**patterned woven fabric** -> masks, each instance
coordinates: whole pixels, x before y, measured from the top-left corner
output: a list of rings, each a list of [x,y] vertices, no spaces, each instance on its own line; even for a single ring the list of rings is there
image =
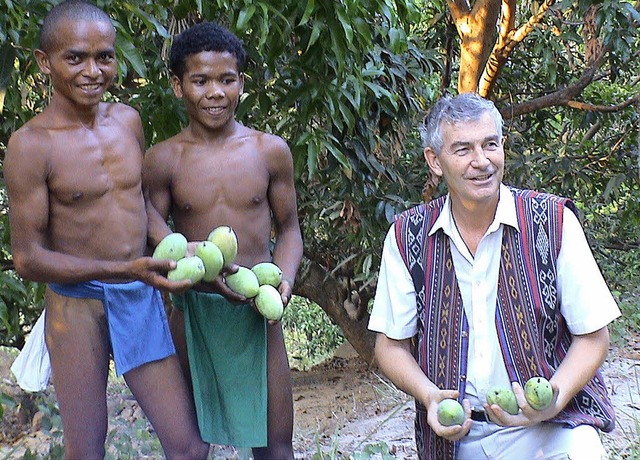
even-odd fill
[[[509,376],[512,381],[524,382],[532,376],[541,375],[549,379],[565,355],[571,341],[571,336],[560,313],[556,288],[556,262],[560,250],[563,208],[567,206],[575,211],[572,201],[548,194],[511,188],[515,200],[520,232],[509,226],[504,226],[496,314],[498,337]],[[426,374],[440,389],[456,389],[464,396],[465,390],[469,328],[457,282],[448,238],[442,230],[429,237],[428,233],[441,212],[445,196],[426,204],[411,209],[396,217],[395,231],[401,255],[412,277],[416,291],[418,322],[416,354],[418,362]],[[614,428],[614,413],[602,377],[599,372],[553,421],[573,426],[587,423],[608,432]],[[454,459],[457,445],[434,435],[427,424],[426,409],[416,402],[416,441],[419,459]]]

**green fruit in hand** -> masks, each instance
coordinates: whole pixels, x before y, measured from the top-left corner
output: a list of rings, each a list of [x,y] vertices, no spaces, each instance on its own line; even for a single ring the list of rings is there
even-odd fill
[[[456,399],[444,399],[438,404],[437,411],[437,415],[439,423],[444,426],[461,425],[465,420],[465,414],[462,406]]]
[[[188,243],[186,237],[180,233],[171,233],[162,239],[160,243],[155,247],[152,257],[156,259],[171,259],[177,261],[185,257],[187,250]]]
[[[263,284],[259,289],[257,296],[255,298],[255,303],[258,310],[266,319],[278,321],[282,318],[284,307],[280,292],[273,286],[268,284]]]
[[[511,415],[516,415],[519,411],[519,407],[514,393],[511,388],[502,386],[493,386],[488,392],[486,396],[487,403],[491,405],[496,404]]]
[[[205,270],[205,274],[203,278],[204,281],[213,281],[219,274],[224,264],[224,261],[222,253],[216,245],[209,241],[203,241],[196,246],[195,255],[201,258],[204,264]]]
[[[282,272],[278,266],[273,263],[269,262],[262,262],[254,265],[251,269],[257,277],[260,285],[270,285],[274,287],[278,287],[282,279]]]
[[[235,292],[249,298],[255,297],[258,293],[260,285],[256,276],[248,267],[239,267],[238,272],[225,276],[225,280],[228,287]]]
[[[542,410],[548,407],[551,403],[553,399],[553,389],[550,383],[546,378],[537,376],[530,379],[526,382],[524,390],[526,400],[531,407],[537,410]]]
[[[225,266],[229,266],[234,262],[237,255],[238,245],[237,237],[234,230],[228,226],[219,226],[209,233],[207,240],[215,244],[221,252],[223,256]]]
[[[174,281],[191,280],[194,284],[199,282],[205,276],[205,267],[202,259],[196,256],[192,256],[183,258],[177,261],[177,265],[176,268],[168,272],[167,277],[170,280]]]

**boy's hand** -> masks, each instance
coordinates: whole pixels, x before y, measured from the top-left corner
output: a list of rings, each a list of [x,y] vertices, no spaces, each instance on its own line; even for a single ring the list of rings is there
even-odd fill
[[[155,259],[151,257],[141,257],[130,262],[129,270],[132,277],[161,290],[173,293],[180,293],[185,291],[192,287],[192,282],[188,280],[178,281],[170,281],[166,276],[168,272],[176,267],[176,261],[169,259]]]
[[[292,294],[292,289],[293,283],[288,279],[283,277],[278,287],[279,292],[280,292],[284,307],[286,308],[291,298]]]

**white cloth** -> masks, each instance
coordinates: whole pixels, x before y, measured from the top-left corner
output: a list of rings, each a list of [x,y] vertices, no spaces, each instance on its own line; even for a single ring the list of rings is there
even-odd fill
[[[494,220],[481,240],[473,258],[460,236],[453,220],[448,196],[443,209],[430,233],[442,228],[451,239],[451,252],[465,311],[470,327],[466,395],[473,407],[481,404],[488,389],[493,385],[499,384],[511,386],[500,349],[494,318],[497,299],[497,288],[503,227],[507,224],[518,229],[514,197],[506,186],[501,185],[499,202]],[[563,216],[563,238],[557,266],[558,273],[557,286],[561,312],[571,333],[577,335],[593,332],[603,327],[620,315],[620,311],[607,286],[595,261],[580,224],[571,210],[565,209]],[[401,257],[392,225],[385,239],[376,293],[368,328],[383,333],[390,338],[399,340],[413,337],[417,331],[417,316],[415,292],[411,276]]]
[[[489,423],[473,423],[470,432],[461,440],[456,460],[578,460],[601,460],[606,458],[606,454],[597,431],[592,425],[580,425],[574,428],[568,428],[562,425],[550,423],[543,423],[528,427],[511,427],[507,428]]]
[[[38,392],[46,389],[50,379],[51,371],[50,359],[45,340],[45,315],[44,310],[33,327],[21,351],[12,364],[11,369],[20,387],[27,392]]]

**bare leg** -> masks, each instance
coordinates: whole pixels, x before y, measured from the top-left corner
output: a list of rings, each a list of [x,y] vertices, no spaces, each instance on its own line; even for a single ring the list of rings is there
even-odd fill
[[[268,446],[264,448],[253,448],[254,459],[275,459],[282,460],[294,458],[292,445],[293,427],[293,404],[290,372],[281,323],[267,325],[267,348],[268,370],[267,380],[268,390]]]
[[[124,374],[127,383],[158,435],[167,459],[206,459],[209,451],[209,445],[201,440],[197,423],[194,406],[176,355],[164,359],[148,363]]]
[[[181,310],[173,307],[169,318],[169,323],[174,345],[176,349],[181,368],[186,380],[187,380],[190,391],[192,392],[192,386],[190,374],[190,367],[188,359],[186,338],[184,314]]]
[[[109,336],[102,302],[91,299],[77,299],[61,296],[48,289],[45,296],[46,308],[46,340],[51,359],[53,382],[60,410],[63,425],[65,456],[69,459],[103,459],[105,454],[104,442],[106,437],[107,423],[106,389],[110,354]]]

